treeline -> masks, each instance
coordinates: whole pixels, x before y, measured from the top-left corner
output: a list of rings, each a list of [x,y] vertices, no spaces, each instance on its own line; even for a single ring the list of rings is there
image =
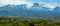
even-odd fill
[[[0,26],[60,26],[60,21],[56,20],[52,20],[40,19],[27,19],[21,18],[23,19],[19,18],[14,17],[16,18],[12,17],[14,18],[6,17],[0,17]]]

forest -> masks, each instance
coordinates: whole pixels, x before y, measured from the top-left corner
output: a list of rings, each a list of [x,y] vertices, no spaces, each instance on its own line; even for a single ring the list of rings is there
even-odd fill
[[[53,20],[41,19],[32,19],[24,18],[20,18],[12,17],[14,18],[6,17],[0,17],[0,26],[60,26],[60,21],[58,20],[53,19]]]

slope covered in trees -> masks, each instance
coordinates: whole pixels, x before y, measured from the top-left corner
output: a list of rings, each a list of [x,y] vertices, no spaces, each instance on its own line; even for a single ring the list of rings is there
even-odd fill
[[[55,20],[52,20],[40,19],[33,19],[21,18],[17,18],[13,17],[15,18],[4,17],[0,17],[0,26],[60,26],[60,21],[58,20],[53,19]]]

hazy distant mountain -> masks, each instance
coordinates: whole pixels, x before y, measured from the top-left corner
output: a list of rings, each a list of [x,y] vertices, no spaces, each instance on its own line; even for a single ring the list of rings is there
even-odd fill
[[[60,12],[60,7],[55,7],[54,11],[58,12],[59,14]]]
[[[50,19],[54,18],[58,19],[60,16],[60,7],[58,7],[58,6],[54,8],[55,9],[51,11],[50,8],[42,6],[38,3],[34,3],[32,7],[31,5],[31,8],[28,9],[28,7],[26,7],[26,4],[18,5],[8,5],[1,7],[0,8],[0,15],[3,16],[16,16],[25,17],[38,18],[46,18]]]

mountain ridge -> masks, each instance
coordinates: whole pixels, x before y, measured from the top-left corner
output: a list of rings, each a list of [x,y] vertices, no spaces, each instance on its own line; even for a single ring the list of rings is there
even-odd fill
[[[50,8],[46,7],[44,7],[38,4],[39,3],[34,3],[32,7],[29,9],[25,6],[27,5],[25,4],[14,6],[12,7],[11,5],[7,5],[2,7],[0,7],[0,15],[3,16],[17,16],[24,17],[28,17],[31,18],[29,17],[34,18],[43,18],[54,19],[54,18],[59,19],[60,15],[60,7],[55,7],[54,10],[50,10]]]

